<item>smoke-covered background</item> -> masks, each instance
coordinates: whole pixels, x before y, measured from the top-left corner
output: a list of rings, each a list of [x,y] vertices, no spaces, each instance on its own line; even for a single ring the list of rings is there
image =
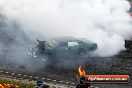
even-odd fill
[[[94,42],[98,44],[98,48],[93,54],[96,56],[100,56],[104,57],[107,56],[111,56],[119,53],[120,51],[125,49],[124,44],[124,40],[127,39],[131,38],[132,34],[132,27],[131,23],[132,21],[131,17],[128,13],[130,6],[129,2],[125,0],[0,0],[0,14],[1,12],[0,21],[0,52],[0,56],[1,60],[5,60],[22,65],[24,65],[28,67],[33,66],[28,63],[27,63],[29,59],[25,52],[26,46],[30,43],[36,42],[37,37],[38,38],[42,40],[50,40],[53,38],[60,37],[69,36],[77,38],[85,38]],[[70,63],[70,61],[66,61],[64,62]]]

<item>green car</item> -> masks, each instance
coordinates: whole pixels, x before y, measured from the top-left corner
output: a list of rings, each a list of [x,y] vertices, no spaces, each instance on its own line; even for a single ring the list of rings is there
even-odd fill
[[[67,58],[71,57],[78,56],[86,55],[91,52],[95,51],[97,48],[97,43],[94,43],[85,39],[78,39],[72,38],[74,39],[69,38],[71,39],[59,39],[47,41],[43,41],[37,40],[38,42],[38,44],[34,47],[33,48],[28,50],[28,53],[34,57],[36,58],[40,58],[45,61],[49,58],[55,57],[58,58],[62,58],[66,57],[64,58],[69,57]]]

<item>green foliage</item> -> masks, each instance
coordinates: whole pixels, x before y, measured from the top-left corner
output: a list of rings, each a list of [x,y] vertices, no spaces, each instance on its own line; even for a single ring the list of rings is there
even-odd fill
[[[21,80],[11,79],[13,78],[0,77],[0,84],[3,83],[9,84],[13,84],[19,86],[20,88],[24,86],[26,87],[24,88],[35,88],[35,85],[33,83],[27,82],[26,83]]]

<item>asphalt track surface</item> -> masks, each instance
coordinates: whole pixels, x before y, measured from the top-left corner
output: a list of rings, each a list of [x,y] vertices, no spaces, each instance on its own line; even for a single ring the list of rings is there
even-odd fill
[[[76,69],[72,70],[60,69],[53,69],[48,68],[48,70],[43,71],[31,72],[26,70],[22,68],[12,68],[4,66],[1,66],[0,69],[0,75],[5,75],[12,78],[15,78],[23,80],[24,79],[31,80],[35,80],[35,81],[39,79],[43,80],[44,82],[56,84],[60,85],[64,85],[68,87],[71,86],[73,86],[73,88],[78,84],[76,77],[77,71],[76,73]],[[97,58],[90,58],[92,59],[94,63],[92,63],[88,64],[88,68],[86,63],[84,67],[86,71],[86,73],[91,74],[129,74],[132,81],[132,57],[131,53],[126,53],[118,56],[116,56],[111,58],[111,60],[107,60],[108,59],[96,57]],[[127,84],[92,84],[92,86],[96,86],[96,88],[132,88],[132,82],[131,82]],[[107,57],[109,59],[110,57],[109,58]]]

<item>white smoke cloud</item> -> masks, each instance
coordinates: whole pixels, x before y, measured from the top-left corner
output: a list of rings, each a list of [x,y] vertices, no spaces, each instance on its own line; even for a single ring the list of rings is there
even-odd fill
[[[100,56],[110,56],[116,54],[120,51],[124,49],[124,39],[127,39],[131,37],[132,33],[132,28],[131,24],[132,20],[127,11],[129,11],[130,7],[130,5],[128,1],[124,0],[0,0],[0,7],[2,11],[2,13],[6,15],[9,19],[17,20],[18,23],[19,21],[21,28],[33,39],[37,39],[35,38],[42,37],[48,39],[57,37],[68,36],[72,36],[78,38],[87,38],[87,39],[97,43],[99,47],[98,46],[98,50],[95,53]]]

